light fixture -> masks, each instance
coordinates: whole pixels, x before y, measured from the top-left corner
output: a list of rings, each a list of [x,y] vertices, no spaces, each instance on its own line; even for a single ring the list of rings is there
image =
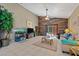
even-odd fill
[[[46,13],[45,20],[49,20],[48,13],[47,15],[48,9],[46,7]]]

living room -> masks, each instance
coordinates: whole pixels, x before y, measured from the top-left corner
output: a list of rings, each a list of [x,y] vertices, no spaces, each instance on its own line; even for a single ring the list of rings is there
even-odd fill
[[[12,56],[21,56],[19,55],[26,56],[70,56],[75,55],[75,56],[79,55],[78,51],[77,50],[79,49],[78,46],[79,42],[78,44],[79,36],[79,27],[78,29],[79,23],[78,24],[79,14],[79,4],[75,3],[0,3],[0,12],[1,10],[0,15],[1,15],[0,18],[0,53],[1,51],[0,55],[7,56],[5,55]],[[67,34],[67,33],[72,35],[72,37],[70,35],[70,37],[68,36],[67,38],[69,37],[69,39],[67,39],[61,40],[64,38],[62,38],[65,33]],[[71,38],[74,37],[75,37],[75,41],[74,38]]]

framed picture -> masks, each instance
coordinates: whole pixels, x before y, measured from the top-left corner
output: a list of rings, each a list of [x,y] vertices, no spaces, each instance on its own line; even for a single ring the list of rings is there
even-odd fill
[[[32,28],[33,27],[32,22],[33,21],[27,20],[27,26],[28,28]]]

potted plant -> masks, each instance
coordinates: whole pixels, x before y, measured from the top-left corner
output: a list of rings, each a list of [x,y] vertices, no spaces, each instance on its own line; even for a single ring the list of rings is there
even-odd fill
[[[5,46],[9,44],[9,38],[11,30],[13,27],[13,16],[11,12],[10,12],[2,6],[0,6],[0,30],[3,30],[4,34],[5,32],[4,37],[5,39],[2,40],[3,46]]]

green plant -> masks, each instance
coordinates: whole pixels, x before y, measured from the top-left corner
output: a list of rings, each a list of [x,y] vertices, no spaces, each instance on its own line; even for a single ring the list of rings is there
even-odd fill
[[[0,30],[4,30],[5,31],[10,32],[13,27],[13,16],[11,12],[10,12],[2,6],[0,6]]]

